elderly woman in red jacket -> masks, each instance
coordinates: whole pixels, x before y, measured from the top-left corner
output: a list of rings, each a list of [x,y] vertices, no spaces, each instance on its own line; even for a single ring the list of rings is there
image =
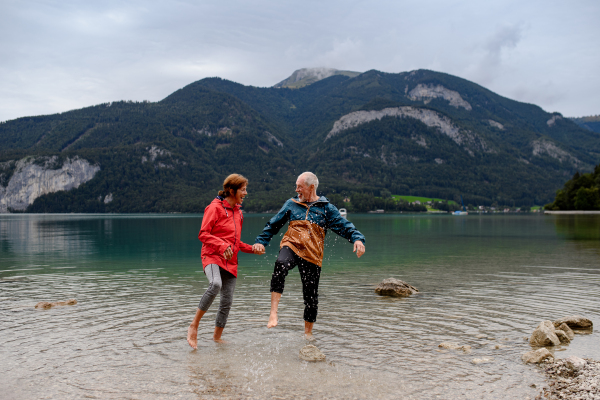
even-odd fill
[[[209,281],[209,286],[201,299],[194,319],[188,329],[187,341],[193,349],[197,349],[197,332],[200,320],[211,305],[217,294],[221,292],[219,308],[217,315],[213,339],[218,342],[222,342],[221,337],[232,303],[237,275],[238,251],[248,253],[263,254],[265,250],[243,243],[240,239],[243,221],[243,216],[240,209],[241,205],[247,193],[248,179],[238,174],[230,174],[223,183],[223,189],[218,195],[206,208],[198,238],[203,244],[201,254],[203,269]]]

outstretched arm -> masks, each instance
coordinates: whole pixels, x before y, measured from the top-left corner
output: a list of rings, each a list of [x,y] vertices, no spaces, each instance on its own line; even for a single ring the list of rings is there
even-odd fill
[[[282,227],[288,222],[290,210],[287,206],[287,201],[277,214],[270,219],[265,226],[262,233],[256,238],[255,243],[253,247],[264,252],[264,247],[269,243],[273,236],[277,234]]]

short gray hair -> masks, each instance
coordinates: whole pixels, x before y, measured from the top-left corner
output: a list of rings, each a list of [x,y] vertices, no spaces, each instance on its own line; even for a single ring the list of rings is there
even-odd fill
[[[315,189],[315,191],[318,187],[319,183],[319,181],[317,177],[314,173],[306,171],[301,174],[300,174],[298,178],[302,177],[305,183],[305,184],[309,186],[314,185]]]

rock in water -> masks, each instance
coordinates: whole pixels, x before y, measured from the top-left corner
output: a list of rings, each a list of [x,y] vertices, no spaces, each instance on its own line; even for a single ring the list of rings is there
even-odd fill
[[[559,339],[562,344],[566,344],[570,343],[571,340],[570,339],[564,331],[558,329],[554,331],[556,335]]]
[[[558,330],[562,330],[567,336],[570,340],[573,340],[575,336],[575,334],[571,329],[569,326],[564,323],[562,323],[558,328]]]
[[[540,348],[542,349],[534,350],[530,351],[524,354],[523,354],[522,358],[523,362],[528,363],[539,363],[543,361],[544,360],[553,358],[552,354],[545,348]]]
[[[326,357],[316,346],[312,345],[307,345],[300,349],[299,355],[302,360],[314,362],[321,361],[325,361]]]
[[[403,281],[393,278],[384,279],[376,288],[375,292],[380,295],[384,296],[403,297],[408,297],[413,294],[420,292],[416,288]]]
[[[466,345],[462,345],[462,346],[455,343],[448,342],[444,342],[440,344],[437,346],[444,349],[455,350],[460,350],[464,352],[465,353],[470,354],[471,352],[471,346]]]
[[[550,321],[542,321],[534,331],[530,337],[529,342],[531,346],[556,346],[561,343],[555,332],[554,324]]]
[[[55,306],[74,305],[78,304],[76,299],[70,299],[66,301],[52,302],[40,302],[36,304],[35,308],[49,309]]]
[[[554,321],[554,326],[558,328],[563,323],[570,327],[572,329],[593,329],[593,325],[592,321],[582,316],[576,315],[562,318]]]

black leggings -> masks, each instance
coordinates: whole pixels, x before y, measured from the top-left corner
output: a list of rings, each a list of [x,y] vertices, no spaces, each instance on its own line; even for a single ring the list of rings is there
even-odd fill
[[[321,267],[307,261],[298,256],[289,247],[285,246],[280,249],[279,255],[276,261],[271,281],[271,292],[283,293],[285,283],[285,279],[291,269],[298,266],[303,286],[303,295],[305,307],[304,312],[304,320],[307,322],[315,322],[318,309],[318,289]]]

